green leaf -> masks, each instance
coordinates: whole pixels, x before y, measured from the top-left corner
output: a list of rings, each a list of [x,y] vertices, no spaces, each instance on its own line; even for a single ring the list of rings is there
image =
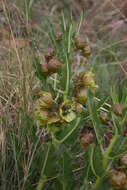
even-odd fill
[[[86,179],[85,179],[82,186],[81,186],[80,190],[88,190],[89,184],[88,180]]]
[[[102,152],[104,152],[103,148],[102,144],[103,146],[104,140],[104,132],[99,120],[97,110],[97,108],[95,104],[94,99],[91,93],[89,91],[88,94],[88,107],[90,115],[93,125],[94,130],[96,135],[96,138]]]
[[[93,157],[93,161],[92,159],[93,163],[93,166],[95,171],[98,176],[102,177],[104,174],[104,170],[103,165],[102,156],[99,146],[97,146],[94,148]]]
[[[63,148],[63,152],[60,159],[59,163],[60,169],[60,173],[59,178],[58,178],[61,184],[62,184],[62,189],[60,190],[64,189],[62,190],[69,190],[74,189],[75,185],[74,184],[74,175],[72,171],[72,162],[70,157],[65,148]]]
[[[94,184],[94,188],[93,186],[92,190],[111,190],[108,182],[107,179],[103,178],[97,178],[96,182]]]
[[[58,132],[58,137],[57,137],[60,142],[66,144],[70,143],[68,144],[74,143],[75,139],[76,141],[78,137],[78,132],[79,130],[82,125],[81,125],[82,123],[79,118],[77,119],[76,119],[71,122],[66,126],[65,127],[59,134]]]
[[[119,155],[126,152],[127,150],[127,137],[125,137],[119,136],[116,143],[112,149],[111,153],[110,154],[110,158],[112,158],[116,156],[120,156]]]
[[[95,176],[94,175],[92,169],[91,171],[90,159],[92,150],[92,146],[91,146],[87,148],[84,155],[83,156],[83,167],[81,179],[82,183],[84,183],[84,180],[88,180],[89,182],[92,181]]]

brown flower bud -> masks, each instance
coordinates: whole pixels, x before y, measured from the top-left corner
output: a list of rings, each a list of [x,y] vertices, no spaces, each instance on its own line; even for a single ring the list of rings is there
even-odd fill
[[[48,63],[47,66],[50,73],[57,73],[61,71],[62,67],[62,63],[56,58],[52,58]]]
[[[125,130],[127,129],[123,130],[123,135],[122,133],[123,137],[127,137],[127,130]]]
[[[94,136],[92,130],[91,132],[82,134],[81,139],[81,144],[84,149],[89,145],[93,143],[94,141]]]
[[[113,170],[110,175],[109,178],[109,182],[111,185],[113,187],[117,189],[122,189],[120,190],[124,189],[124,188],[127,183],[127,177],[125,173],[121,171]]]
[[[112,106],[112,110],[114,113],[115,114],[118,116],[122,116],[124,112],[124,109],[122,105],[120,104],[115,104],[113,105]]]
[[[49,59],[52,59],[53,58],[55,54],[53,49],[51,47],[45,55],[45,59],[47,63],[51,60]]]
[[[121,164],[127,166],[127,154],[126,154],[120,158],[120,160]]]
[[[108,115],[106,112],[102,111],[100,113],[100,119],[103,124],[107,124],[109,120]]]
[[[45,109],[51,108],[51,107],[53,103],[53,98],[51,93],[49,92],[43,91],[40,93],[39,106],[42,108],[47,108]]]
[[[87,43],[86,42],[84,38],[85,37],[77,36],[75,39],[75,44],[77,49],[84,49],[85,48]]]
[[[109,145],[111,140],[113,136],[113,133],[110,131],[108,131],[104,134],[105,142],[106,147],[108,147],[108,145]]]
[[[91,48],[88,44],[85,48],[84,47],[82,53],[83,57],[84,57],[88,58],[91,54]]]
[[[44,76],[47,76],[49,74],[48,71],[47,64],[43,64],[42,67],[42,72]]]
[[[57,32],[55,35],[57,41],[61,41],[62,39],[62,33],[61,32]]]
[[[78,102],[81,104],[85,104],[87,101],[88,97],[87,93],[87,89],[83,88],[80,88],[76,94],[77,103]]]

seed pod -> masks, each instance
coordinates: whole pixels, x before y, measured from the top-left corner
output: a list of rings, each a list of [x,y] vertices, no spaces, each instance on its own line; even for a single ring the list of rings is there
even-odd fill
[[[115,104],[113,105],[112,106],[112,110],[114,113],[115,114],[118,116],[122,116],[124,112],[124,109],[122,105],[120,104]]]
[[[121,171],[113,170],[110,175],[109,178],[109,182],[111,186],[117,189],[122,189],[120,190],[124,189],[124,188],[127,183],[127,177],[125,173]]]
[[[75,44],[77,49],[83,50],[86,46],[87,44],[84,38],[85,37],[77,36],[75,39]]]
[[[47,63],[51,60],[49,59],[52,59],[54,57],[55,53],[53,49],[51,47],[45,55],[45,59]]]
[[[51,93],[49,92],[43,91],[40,93],[40,97],[38,101],[39,101],[39,106],[42,108],[47,108],[45,109],[51,108],[51,107],[53,103],[53,98]]]
[[[122,165],[127,166],[127,154],[126,154],[120,158],[120,161]]]
[[[60,72],[62,68],[62,64],[58,59],[54,58],[52,58],[48,63],[47,65],[48,69],[49,72],[52,73],[56,73]]]
[[[76,98],[77,102],[78,102],[83,105],[86,103],[88,98],[87,89],[83,88],[80,88],[76,94]]]
[[[84,149],[89,145],[93,143],[94,141],[94,136],[92,130],[91,132],[82,134],[81,139],[81,144]]]
[[[88,58],[91,54],[91,50],[90,46],[87,45],[85,48],[84,47],[82,53],[83,57],[84,57]]]
[[[109,120],[108,115],[106,112],[102,111],[100,113],[100,119],[103,124],[107,124]]]
[[[39,110],[39,108],[35,113],[35,119],[38,125],[42,125],[45,124],[43,125],[47,124],[50,118],[50,112],[46,109]]]
[[[49,74],[47,66],[47,64],[43,64],[42,67],[42,72],[44,76],[47,76]]]
[[[62,39],[62,33],[61,32],[57,32],[55,35],[57,41],[61,41]]]

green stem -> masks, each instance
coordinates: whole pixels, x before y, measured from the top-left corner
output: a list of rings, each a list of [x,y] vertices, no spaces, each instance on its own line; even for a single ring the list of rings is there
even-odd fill
[[[106,170],[109,156],[111,152],[119,137],[118,133],[118,129],[115,122],[114,116],[112,114],[112,119],[114,126],[115,130],[115,134],[110,143],[108,147],[105,152],[103,160],[104,169]]]
[[[96,181],[92,190],[98,190],[101,184],[102,180],[101,176],[100,178],[99,176]]]
[[[111,151],[112,151],[112,149],[116,143],[119,136],[116,134],[115,136],[114,134],[113,140],[112,138],[111,142],[104,155],[103,163],[104,167],[104,170],[106,170],[109,156]]]
[[[66,58],[66,69],[67,73],[66,86],[66,91],[65,95],[67,96],[69,92],[69,81],[70,79],[69,72],[70,74],[69,69],[69,63],[67,55]]]
[[[115,134],[113,138],[110,143],[110,144],[103,155],[103,159],[104,171],[105,171],[103,176],[105,176],[106,172],[107,172],[108,162],[109,156],[111,152],[119,137],[118,130],[117,126],[116,125],[114,116],[112,114],[112,119],[114,126],[115,130]],[[98,190],[100,186],[103,179],[103,177],[97,177],[97,179],[94,185],[94,186],[93,190]]]

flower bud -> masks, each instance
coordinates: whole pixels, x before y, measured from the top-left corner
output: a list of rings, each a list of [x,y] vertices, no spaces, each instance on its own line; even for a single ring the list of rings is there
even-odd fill
[[[86,103],[88,98],[87,89],[83,88],[81,88],[77,91],[76,96],[76,98],[77,102],[78,102],[83,105]]]
[[[94,136],[92,131],[87,133],[82,134],[81,139],[81,144],[84,149],[89,145],[93,143],[94,141]]]
[[[118,116],[122,116],[124,112],[124,109],[122,105],[118,104],[114,104],[113,106],[112,104],[112,110],[114,113],[115,114]]]
[[[88,58],[91,54],[91,49],[89,45],[86,45],[85,49],[84,47],[82,53],[83,57],[84,57]]]
[[[57,32],[55,35],[57,41],[61,41],[62,39],[62,33],[61,32]]]
[[[127,177],[125,173],[121,171],[113,170],[110,175],[109,177],[109,181],[112,187],[116,188],[117,189],[122,189],[120,190],[124,189],[124,188],[127,183]]]
[[[127,130],[125,130],[127,129],[123,130],[122,136],[125,137],[127,137]]]
[[[43,64],[42,67],[42,72],[44,76],[47,76],[49,74],[47,66],[47,64]]]
[[[84,37],[78,36],[75,38],[75,44],[77,49],[84,49],[86,46],[87,45],[85,40]]]
[[[126,154],[120,158],[120,161],[122,165],[127,166],[127,154]]]
[[[102,111],[100,113],[100,119],[103,124],[107,124],[109,120],[108,115],[106,112]]]
[[[106,131],[104,135],[105,143],[106,147],[108,147],[108,145],[109,145],[111,140],[113,137],[113,133],[111,131],[107,131],[107,133]]]
[[[42,108],[47,108],[45,109],[51,108],[51,107],[53,103],[53,98],[51,93],[49,92],[43,91],[40,93],[40,97],[38,101],[39,101],[39,106]]]
[[[62,64],[58,59],[54,58],[53,58],[48,62],[47,66],[50,73],[56,73],[60,72],[62,68]]]
[[[53,49],[51,47],[45,55],[45,59],[47,63],[51,60],[49,59],[52,59],[53,58],[55,54]]]

